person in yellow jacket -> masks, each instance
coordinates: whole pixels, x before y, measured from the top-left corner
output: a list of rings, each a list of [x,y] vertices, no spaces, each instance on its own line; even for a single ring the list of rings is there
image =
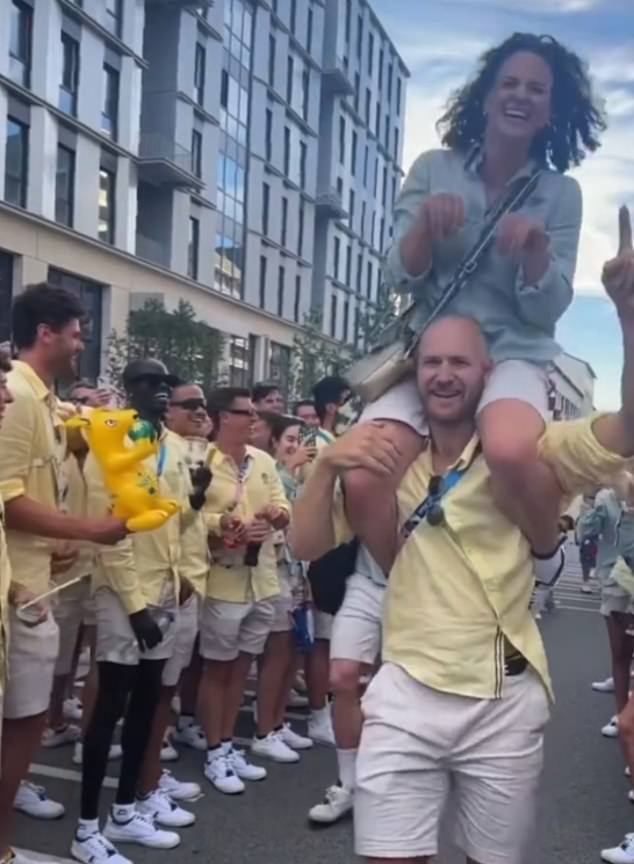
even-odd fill
[[[0,721],[2,716],[2,702],[4,693],[7,656],[8,614],[9,590],[11,579],[11,569],[6,544],[4,506],[0,495]],[[4,414],[5,406],[12,402],[12,396],[7,384],[7,374],[11,368],[10,360],[6,352],[0,351],[0,426]]]

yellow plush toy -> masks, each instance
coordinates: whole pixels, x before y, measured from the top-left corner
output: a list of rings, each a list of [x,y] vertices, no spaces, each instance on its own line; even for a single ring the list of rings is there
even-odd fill
[[[159,444],[156,436],[132,409],[118,410],[95,408],[86,416],[70,418],[65,425],[70,429],[81,429],[95,458],[103,471],[105,485],[114,498],[113,515],[126,521],[127,528],[132,532],[155,530],[160,527],[181,508],[178,501],[159,496],[158,475],[143,464],[147,457],[159,454]]]

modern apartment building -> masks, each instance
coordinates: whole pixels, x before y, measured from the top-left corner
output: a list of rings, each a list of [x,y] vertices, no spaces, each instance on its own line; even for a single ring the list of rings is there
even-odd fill
[[[190,302],[200,318],[227,335],[226,367],[235,383],[286,375],[292,342],[309,310],[316,305],[322,308],[324,332],[331,338],[352,343],[359,314],[376,299],[380,256],[391,236],[391,206],[399,184],[406,69],[366,0],[217,0],[194,4],[177,0],[4,0],[0,5],[0,341],[7,339],[9,300],[27,284],[47,278],[79,292],[91,313],[92,327],[83,372],[96,377],[103,365],[105,345],[112,328],[122,333],[129,313],[150,298],[161,299],[169,310],[182,298]]]

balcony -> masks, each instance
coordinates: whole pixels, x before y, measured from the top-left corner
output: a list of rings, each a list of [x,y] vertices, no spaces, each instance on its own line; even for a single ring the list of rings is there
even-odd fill
[[[354,88],[343,69],[337,66],[324,68],[322,75],[322,87],[328,94],[337,94],[346,96],[354,94]]]
[[[145,0],[149,6],[162,7],[172,7],[186,9],[203,10],[203,11],[214,6],[214,0]]]
[[[331,219],[342,219],[347,218],[347,211],[343,205],[341,197],[335,188],[328,188],[318,192],[316,199],[317,216],[322,218]]]
[[[192,155],[190,151],[176,143],[167,136],[159,133],[141,134],[139,153],[139,172],[141,179],[154,185],[169,185],[179,187],[202,189],[204,184],[201,178],[195,174],[192,168]]]
[[[169,250],[162,244],[156,240],[137,232],[136,239],[136,256],[142,259],[169,268],[170,260]]]

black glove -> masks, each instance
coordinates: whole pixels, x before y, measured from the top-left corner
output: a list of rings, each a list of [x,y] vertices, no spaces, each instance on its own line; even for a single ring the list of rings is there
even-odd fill
[[[129,615],[129,620],[139,645],[141,651],[150,650],[160,643],[163,639],[163,634],[160,628],[147,609],[144,609]]]
[[[205,503],[206,493],[212,479],[212,471],[206,466],[200,466],[190,471],[194,491],[189,497],[191,508],[197,511],[201,509]]]

